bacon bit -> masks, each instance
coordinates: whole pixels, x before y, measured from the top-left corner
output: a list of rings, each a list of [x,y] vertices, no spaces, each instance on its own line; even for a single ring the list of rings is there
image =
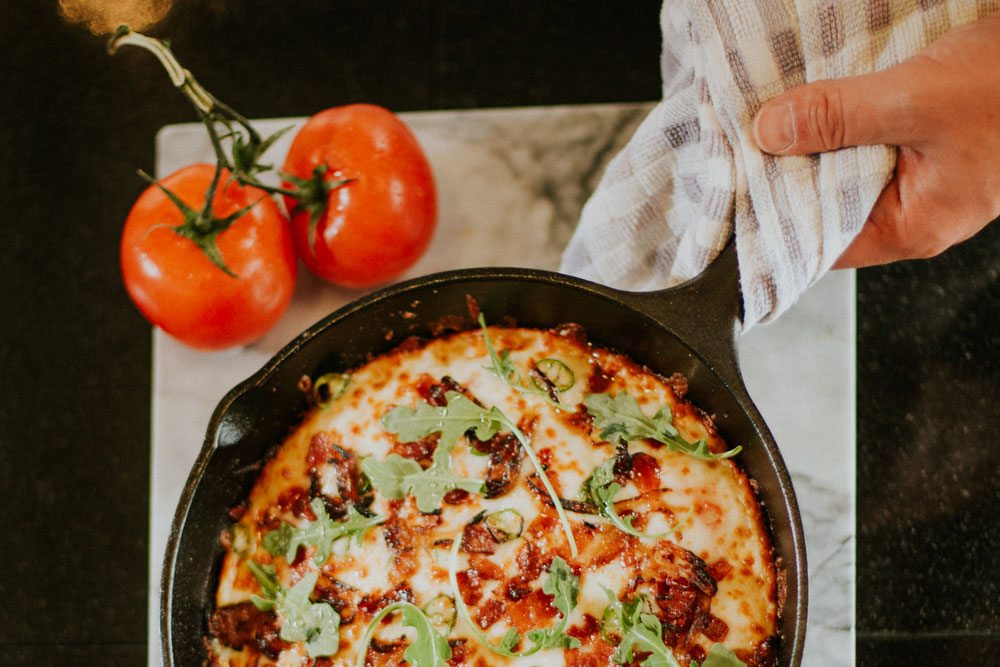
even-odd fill
[[[246,512],[248,508],[246,501],[245,501],[233,507],[228,511],[228,517],[234,521],[238,521],[242,519]]]
[[[734,569],[732,565],[725,559],[720,559],[720,560],[708,566],[708,574],[717,582],[719,582],[726,578]]]
[[[279,624],[275,613],[259,611],[250,601],[216,609],[209,618],[208,623],[209,634],[224,644],[235,649],[241,649],[249,643],[272,659],[276,659],[280,652],[291,646],[279,638]]]
[[[475,569],[480,578],[486,580],[502,580],[504,577],[504,570],[498,565],[484,556],[477,554],[473,554],[469,556],[469,569]]]
[[[738,658],[744,662],[749,667],[770,667],[775,664],[777,660],[774,645],[774,638],[769,638],[756,645],[752,650],[736,649],[734,652]]]
[[[471,395],[468,389],[449,376],[443,376],[439,382],[434,380],[429,374],[422,374],[417,383],[416,390],[423,400],[436,407],[443,407],[447,405],[446,392],[451,391],[460,392],[482,408],[482,404]]]
[[[451,491],[447,492],[443,498],[443,503],[451,505],[460,505],[467,501],[470,497],[470,493],[463,489],[452,489]]]
[[[581,345],[587,345],[587,340],[586,332],[583,326],[575,323],[563,323],[549,330],[553,334]]]
[[[566,667],[606,667],[613,664],[611,657],[616,650],[616,646],[611,645],[603,641],[593,640],[588,651],[581,649],[570,650],[566,652]],[[635,657],[639,652],[635,652],[632,664],[639,664],[639,660]]]
[[[308,490],[301,487],[291,487],[282,492],[279,496],[277,501],[277,505],[281,510],[290,512],[295,516],[313,521],[317,518],[310,506],[310,496]]]
[[[642,493],[658,490],[660,486],[660,469],[659,464],[655,458],[642,452],[632,454],[630,478]]]
[[[676,372],[666,379],[666,382],[678,399],[683,399],[688,391],[688,382],[686,377],[682,373]]]
[[[339,614],[341,625],[347,625],[354,621],[361,598],[360,591],[352,586],[333,578],[321,572],[314,591],[317,601],[329,603]]]
[[[413,531],[406,521],[401,519],[398,514],[398,509],[393,509],[384,525],[385,530],[383,534],[387,545],[392,553],[395,567],[391,575],[395,581],[404,581],[417,572],[418,560],[414,555],[416,551],[416,539]]]
[[[721,619],[709,613],[707,623],[701,632],[710,640],[714,642],[722,642],[728,634],[729,628],[727,624]]]
[[[591,359],[591,373],[588,380],[589,393],[604,393],[609,387],[612,381],[612,377],[598,364],[596,360]]]
[[[405,311],[401,312],[400,317],[407,320],[409,319],[413,319],[417,317],[417,313],[410,311]]]
[[[465,603],[470,606],[477,605],[482,596],[482,588],[483,580],[478,576],[478,572],[474,570],[459,571],[456,577],[458,584],[459,590]]]
[[[699,664],[703,662],[707,654],[703,648],[698,645],[693,645],[689,650],[689,655],[690,659],[698,662]]]
[[[484,603],[479,609],[475,617],[476,624],[483,630],[489,629],[492,625],[504,615],[505,608],[505,604],[499,600],[492,598]]]
[[[523,633],[531,629],[548,626],[557,613],[556,608],[552,606],[553,596],[545,594],[539,588],[518,600],[509,602],[505,607],[513,626]]]
[[[456,315],[445,315],[429,323],[428,326],[431,336],[437,338],[449,333],[459,332],[466,328],[466,321],[462,316]]]
[[[494,553],[497,543],[484,521],[480,519],[465,526],[462,537],[461,549],[469,553],[490,554]]]
[[[465,664],[467,648],[467,640],[463,638],[447,640],[452,652],[452,656],[447,663],[452,666],[457,667]]]
[[[312,471],[319,466],[328,462],[340,460],[340,452],[344,451],[340,449],[336,440],[331,433],[324,431],[320,431],[313,435],[311,439],[306,459],[307,466]]]
[[[517,579],[521,582],[526,583],[532,582],[541,575],[543,568],[543,552],[531,542],[525,542],[518,550],[516,558],[518,569]],[[532,528],[536,525],[542,517],[538,518],[532,522]]]
[[[598,635],[600,629],[600,625],[597,619],[593,616],[589,614],[584,614],[581,624],[572,626],[567,630],[567,634],[580,640],[581,644],[585,644]]]
[[[415,599],[412,588],[406,583],[400,583],[382,595],[365,595],[357,604],[357,608],[360,613],[369,618],[373,617],[382,609],[387,606],[396,602],[408,602],[413,603]],[[387,624],[390,620],[388,617],[382,621]]]
[[[637,548],[641,546],[637,539],[609,526],[602,526],[597,552],[591,561],[591,567],[598,568],[620,559],[628,553],[637,554]]]
[[[407,336],[395,349],[401,353],[405,353],[414,352],[424,348],[429,344],[430,339],[418,336]]]
[[[481,312],[477,300],[472,295],[467,293],[466,296],[466,304],[468,313],[473,321],[477,320]]]
[[[425,469],[431,465],[433,453],[437,446],[439,439],[439,434],[434,434],[416,441],[408,442],[395,442],[390,449],[390,453],[394,453],[406,458],[414,460],[421,464]]]
[[[312,380],[309,375],[304,374],[300,378],[297,384],[298,390],[302,392],[307,394],[311,391],[312,387]]]
[[[490,452],[490,460],[485,479],[485,498],[498,498],[509,492],[517,482],[520,476],[520,468],[524,453],[517,438],[511,433],[498,433],[483,445],[489,449],[483,449],[480,445],[473,443],[478,450]]]
[[[583,404],[577,406],[576,411],[570,414],[560,413],[560,416],[567,425],[585,435],[589,435],[593,429],[593,419]]]
[[[259,511],[255,522],[259,531],[268,531],[277,529],[281,526],[280,510],[276,506],[272,506],[263,511]]]

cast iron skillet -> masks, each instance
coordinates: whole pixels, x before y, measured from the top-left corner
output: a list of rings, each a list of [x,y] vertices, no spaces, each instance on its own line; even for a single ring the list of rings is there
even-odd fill
[[[770,432],[746,391],[736,359],[735,338],[741,312],[735,244],[731,243],[713,265],[695,280],[665,291],[644,293],[624,292],[552,272],[504,268],[485,268],[446,272],[395,285],[350,304],[317,323],[280,351],[264,368],[232,390],[215,409],[202,450],[186,483],[174,518],[165,558],[161,588],[161,629],[163,660],[166,667],[203,665],[206,610],[211,607],[222,553],[218,538],[230,522],[226,512],[248,495],[261,460],[300,420],[307,403],[298,386],[300,377],[356,367],[371,355],[386,351],[411,335],[429,335],[429,328],[444,316],[467,315],[467,295],[472,295],[491,323],[510,317],[520,325],[546,328],[570,321],[584,326],[590,341],[628,354],[638,362],[667,375],[680,371],[689,379],[689,400],[712,415],[727,442],[745,446],[737,460],[760,485],[759,497],[769,517],[775,549],[785,576],[787,595],[780,626],[779,665],[800,666],[806,625],[807,569],[801,521],[789,475]]]

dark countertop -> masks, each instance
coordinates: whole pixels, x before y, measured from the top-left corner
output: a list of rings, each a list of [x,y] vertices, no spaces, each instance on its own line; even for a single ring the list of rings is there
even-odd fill
[[[125,296],[118,273],[117,246],[123,218],[143,186],[134,169],[152,170],[154,133],[163,125],[194,118],[151,57],[132,51],[106,57],[102,40],[59,20],[56,4],[6,1],[0,23],[3,93],[0,103],[0,196],[4,201],[0,235],[0,464],[5,530],[0,589],[0,665],[137,665],[145,662],[150,382],[150,329]],[[975,665],[993,663],[1000,649],[1000,470],[997,458],[1000,405],[1000,226],[995,225],[977,238],[933,260],[865,270],[858,273],[858,665]],[[156,29],[212,92],[251,117],[297,116],[356,100],[409,110],[648,100],[659,97],[659,1],[620,3],[588,2],[547,6],[525,2],[276,2],[209,0],[179,4]]]

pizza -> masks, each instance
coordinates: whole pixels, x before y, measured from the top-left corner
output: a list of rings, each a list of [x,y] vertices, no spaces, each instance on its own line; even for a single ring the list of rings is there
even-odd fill
[[[688,401],[683,376],[663,377],[621,354],[590,344],[581,328],[569,324],[552,330],[487,326],[480,315],[480,328],[423,340],[413,339],[348,373],[332,373],[305,383],[316,404],[264,464],[248,498],[230,513],[235,522],[223,537],[224,555],[205,640],[208,662],[215,665],[407,665],[418,667],[453,665],[641,665],[645,667],[759,667],[775,665],[781,588],[765,518],[750,480],[733,459],[741,445],[724,443],[711,418]]]

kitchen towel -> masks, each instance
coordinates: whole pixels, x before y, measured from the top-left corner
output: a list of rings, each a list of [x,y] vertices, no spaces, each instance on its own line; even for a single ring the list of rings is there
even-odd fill
[[[613,159],[582,212],[580,223],[563,256],[561,271],[618,287],[641,290],[661,289],[696,276],[715,258],[735,231],[744,303],[744,328],[776,318],[827,271],[857,233],[895,168],[895,147],[865,146],[802,157],[776,157],[759,152],[749,132],[755,112],[774,95],[801,83],[880,71],[901,62],[952,27],[997,11],[1000,2],[965,0],[718,0],[682,2],[665,1],[661,12],[663,99],[643,122],[624,150]]]

